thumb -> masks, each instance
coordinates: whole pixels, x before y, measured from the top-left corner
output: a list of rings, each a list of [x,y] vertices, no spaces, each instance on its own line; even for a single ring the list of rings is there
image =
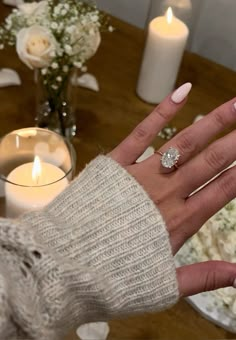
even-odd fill
[[[234,286],[236,289],[236,264],[232,264],[227,262],[221,261],[209,261],[207,262],[199,263],[185,266],[177,268],[177,278],[179,286],[180,296],[184,297],[194,295],[202,292],[230,286]]]

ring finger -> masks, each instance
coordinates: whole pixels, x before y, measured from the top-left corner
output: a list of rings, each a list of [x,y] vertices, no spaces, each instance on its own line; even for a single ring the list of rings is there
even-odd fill
[[[234,131],[229,134],[213,143],[207,147],[207,148],[194,158],[185,164],[181,167],[176,175],[176,180],[183,178],[182,179],[182,188],[181,190],[185,197],[187,197],[191,194],[223,171],[231,165],[235,161],[236,157],[236,131]]]

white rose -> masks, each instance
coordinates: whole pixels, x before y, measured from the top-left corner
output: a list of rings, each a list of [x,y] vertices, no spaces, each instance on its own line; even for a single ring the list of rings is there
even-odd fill
[[[73,33],[72,45],[74,45],[73,50],[73,54],[80,54],[82,59],[87,60],[91,58],[96,53],[99,46],[101,42],[101,36],[98,28],[94,25],[93,24],[89,25],[90,27],[86,26],[86,31],[85,33],[84,28],[80,23],[76,25],[76,28]]]
[[[32,15],[36,16],[41,14],[45,12],[47,5],[47,1],[41,1],[39,2],[25,3],[18,5],[19,10],[25,15],[28,16],[32,16]]]
[[[19,58],[31,69],[36,68],[41,68],[49,66],[56,49],[57,44],[55,39],[47,29],[40,26],[36,25],[28,28],[21,29],[17,34],[17,38],[16,47]]]
[[[100,45],[101,41],[101,36],[99,31],[98,28],[93,28],[95,29],[91,29],[90,33],[86,42],[86,44],[83,56],[85,60],[87,60],[94,56],[98,49]]]

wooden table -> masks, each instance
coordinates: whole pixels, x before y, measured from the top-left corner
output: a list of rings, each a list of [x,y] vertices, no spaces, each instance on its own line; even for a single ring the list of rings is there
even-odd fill
[[[78,170],[82,169],[87,162],[96,156],[99,152],[111,150],[118,143],[144,118],[153,107],[143,102],[136,96],[135,89],[145,38],[144,32],[117,19],[113,19],[113,24],[116,28],[116,33],[104,35],[102,44],[99,51],[89,64],[89,71],[95,74],[101,86],[101,91],[97,93],[77,88],[77,107],[78,135],[74,140],[78,158]],[[151,315],[144,315],[123,320],[117,320],[110,323],[111,329],[109,340],[146,340],[150,339],[175,340],[232,339],[236,336],[217,327],[204,319],[189,306],[185,301],[181,300],[175,307],[168,311]],[[193,89],[187,104],[180,114],[174,119],[173,123],[179,130],[191,124],[196,115],[206,113],[213,108],[235,96],[236,84],[236,77],[234,72],[191,53],[185,53],[177,84],[178,85],[190,80],[193,84]],[[12,49],[0,53],[0,66],[13,68],[18,71],[23,82],[23,86],[0,89],[0,136],[4,135],[11,130],[34,125],[35,109],[34,111],[35,86],[33,80],[33,73],[20,62]],[[1,4],[0,9],[0,22],[9,13],[9,9]],[[73,340],[77,339],[73,332],[66,340]],[[159,145],[164,142],[157,138],[155,145]]]

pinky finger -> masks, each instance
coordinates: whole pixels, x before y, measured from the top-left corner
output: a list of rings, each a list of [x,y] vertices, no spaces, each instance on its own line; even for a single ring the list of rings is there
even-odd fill
[[[202,292],[214,290],[221,288],[232,286],[236,287],[236,264],[232,264],[227,262],[221,261],[209,261],[207,262],[199,263],[181,267],[177,268],[177,278],[179,286],[180,296],[185,297],[197,294]]]

